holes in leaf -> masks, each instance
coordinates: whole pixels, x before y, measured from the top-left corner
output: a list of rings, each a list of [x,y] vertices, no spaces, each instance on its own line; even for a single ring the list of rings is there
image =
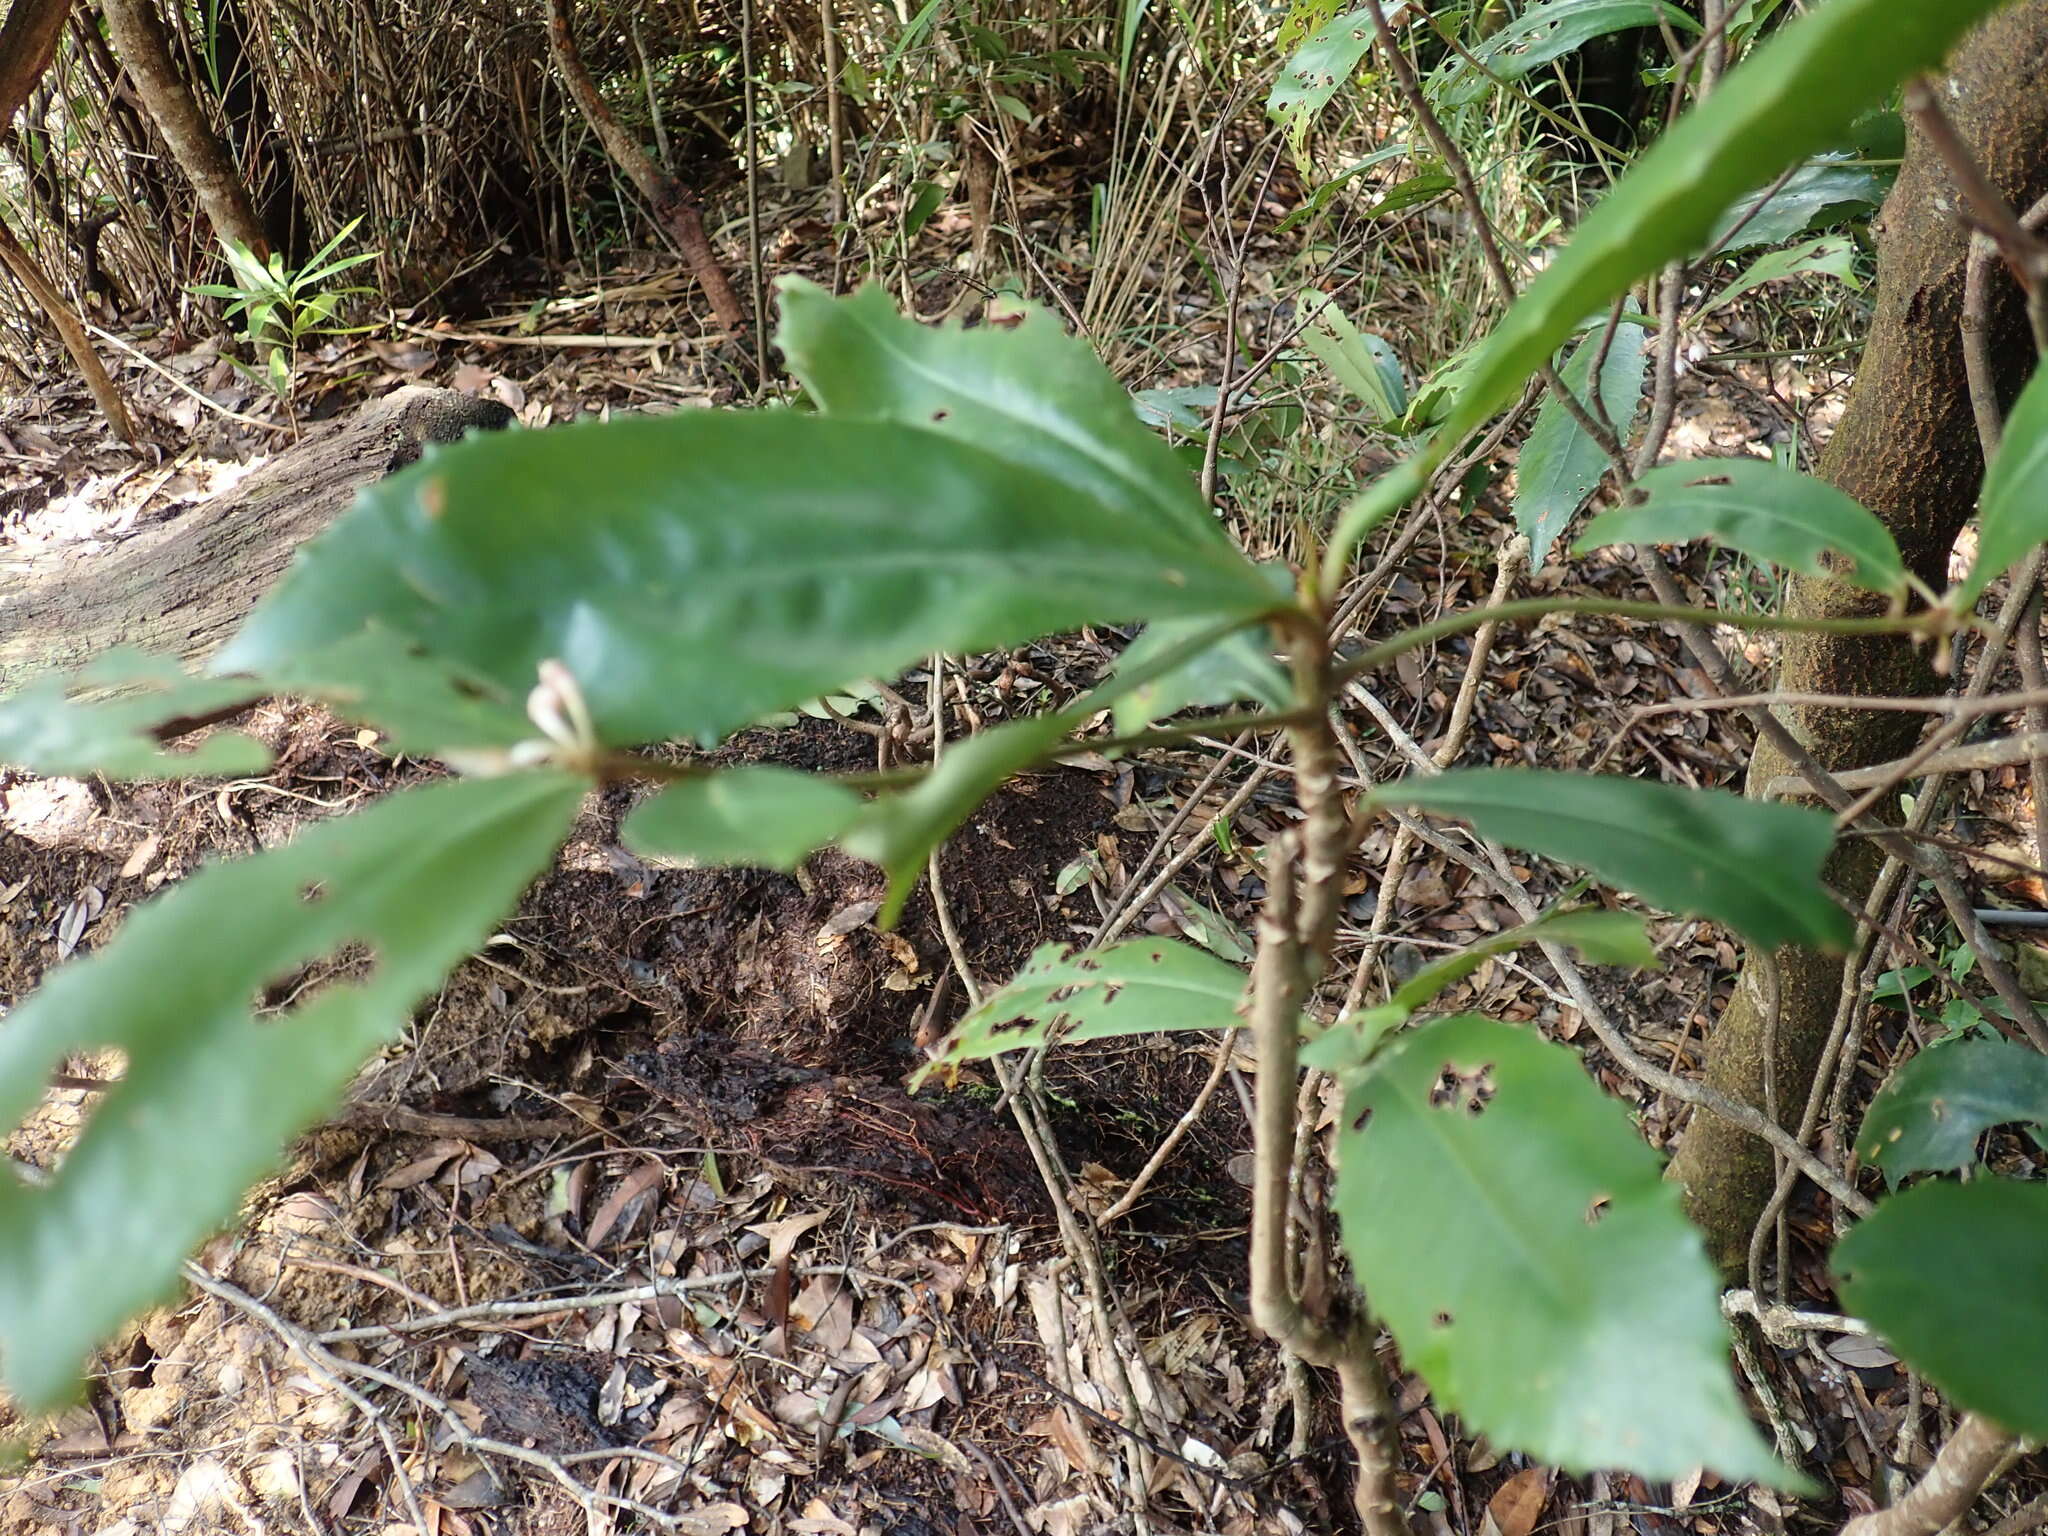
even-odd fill
[[[303,905],[310,906],[318,904],[326,896],[326,889],[321,881],[309,882],[300,889],[299,898]]]
[[[931,418],[934,423],[942,423],[949,419],[951,412],[949,408],[942,407],[933,410]]]
[[[1038,1020],[1031,1014],[1018,1014],[994,1024],[990,1030],[991,1037],[995,1038],[1034,1030]]]
[[[1455,1064],[1446,1062],[1430,1091],[1429,1100],[1432,1107],[1463,1112],[1474,1119],[1482,1114],[1498,1090],[1492,1076],[1493,1064],[1487,1063],[1477,1068],[1461,1071]]]
[[[374,949],[366,944],[352,942],[337,946],[332,952],[279,973],[259,989],[250,1006],[262,1022],[275,1022],[290,1010],[303,1007],[332,984],[365,984],[378,966]]]
[[[1373,1115],[1373,1107],[1369,1104],[1361,1108],[1350,1124],[1351,1131],[1355,1134],[1364,1132]]]
[[[1597,1226],[1604,1217],[1611,1204],[1611,1197],[1602,1194],[1595,1197],[1590,1203],[1585,1215],[1585,1221],[1588,1226]]]
[[[1440,1309],[1433,1314],[1432,1321],[1432,1326],[1439,1329],[1449,1328],[1453,1325],[1454,1319],[1453,1314],[1447,1309]]]

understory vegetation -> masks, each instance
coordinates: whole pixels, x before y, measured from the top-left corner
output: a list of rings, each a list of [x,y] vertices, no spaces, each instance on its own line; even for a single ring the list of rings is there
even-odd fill
[[[11,0],[0,26],[0,750],[0,1413],[9,1529],[1469,1532],[1644,1528],[2017,1536],[2048,1521],[2048,1065],[2048,665],[2042,661],[2048,322],[2048,0],[1474,0],[1462,3],[624,0],[434,7],[405,0]]]

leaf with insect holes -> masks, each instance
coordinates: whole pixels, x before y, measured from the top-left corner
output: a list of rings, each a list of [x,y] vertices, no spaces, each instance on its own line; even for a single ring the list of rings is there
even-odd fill
[[[1881,594],[1903,597],[1908,587],[1905,566],[1889,530],[1867,508],[1826,482],[1761,458],[1689,460],[1653,469],[1636,482],[1646,501],[1596,516],[1574,547],[1576,553],[1619,543],[1678,543],[1704,537],[1754,558],[1812,576],[1832,576]],[[1847,568],[1828,564],[1829,554],[1845,557]]]
[[[188,677],[174,660],[124,647],[105,653],[74,673],[42,675],[0,702],[0,764],[44,775],[104,774],[117,779],[135,780],[263,773],[271,760],[267,748],[238,732],[216,731],[187,750],[167,750],[152,734],[156,728],[182,718],[206,715],[227,706],[252,701],[263,692],[246,681]]]
[[[1482,99],[1497,81],[1515,81],[1598,38],[1631,28],[1669,24],[1692,34],[1701,30],[1698,21],[1669,0],[1539,0],[1470,51],[1470,59],[1454,56],[1431,82],[1432,91],[1447,105],[1464,106]]]
[[[1977,559],[1950,599],[1958,612],[1968,613],[1986,587],[2048,539],[2048,499],[2040,491],[2048,476],[2048,369],[2037,369],[2008,416],[1999,447],[1987,469],[1979,504],[1979,533]]]
[[[1171,449],[1133,415],[1127,394],[1086,343],[1067,334],[1052,313],[1029,305],[1014,324],[965,330],[955,325],[925,326],[899,313],[884,290],[872,284],[841,300],[801,278],[780,281],[780,319],[775,341],[825,418],[899,424],[965,443],[1041,483],[1047,478],[1069,487],[1076,504],[1099,506],[1120,526],[1147,526],[1156,538],[1178,538],[1217,560],[1237,552]],[[878,468],[892,469],[891,450],[877,445]]]
[[[1831,1255],[1846,1307],[1879,1329],[1894,1349],[1957,1403],[2016,1433],[2048,1439],[2048,1185],[1984,1177],[1967,1183],[1929,1182],[1889,1197],[1845,1236]]]
[[[606,747],[683,737],[711,738],[864,677],[892,675],[936,651],[975,653],[1085,624],[1200,615],[1252,618],[1278,607],[1267,578],[1216,532],[1193,535],[1126,501],[1120,480],[1100,481],[1105,502],[1086,493],[1088,473],[1065,479],[942,433],[883,421],[822,418],[791,411],[700,411],[469,439],[381,482],[300,554],[286,579],[212,662],[213,670],[276,676],[373,719],[402,705],[424,727],[465,733],[405,743],[414,751],[506,745],[532,736],[522,705],[543,659],[560,659],[579,683]],[[342,653],[371,642],[409,658],[402,694]],[[1171,452],[1142,427],[1105,373],[1114,421],[1162,454]],[[418,695],[436,670],[445,709],[427,709]]]
[[[1470,769],[1399,781],[1370,791],[1371,803],[1468,819],[1487,838],[1577,866],[1668,911],[1710,917],[1765,947],[1793,943],[1832,949],[1844,949],[1853,930],[1820,881],[1820,869],[1835,840],[1832,817],[1818,810],[1748,799],[1725,791],[1679,788],[1648,780],[1525,769]]]
[[[1514,513],[1518,529],[1531,539],[1531,568],[1541,568],[1550,547],[1589,498],[1609,468],[1609,458],[1599,442],[1580,425],[1554,393],[1546,392],[1517,463]],[[1644,390],[1645,339],[1639,315],[1630,309],[1603,344],[1604,327],[1582,339],[1558,375],[1577,401],[1591,409],[1595,404],[1592,370],[1599,363],[1596,419],[1603,416],[1624,446]]]
[[[941,1055],[919,1074],[1049,1043],[1052,1024],[1063,1015],[1069,1022],[1061,1040],[1079,1042],[1166,1031],[1233,1028],[1243,1022],[1237,1011],[1245,986],[1245,971],[1187,944],[1151,937],[1088,952],[1051,943],[1037,949],[1013,979],[963,1018],[945,1042]]]
[[[1733,1389],[1715,1276],[1698,1235],[1623,1108],[1596,1087],[1573,1052],[1522,1029],[1470,1015],[1425,1024],[1379,1056],[1347,1098],[1334,1203],[1346,1248],[1377,1314],[1392,1328],[1405,1363],[1423,1376],[1442,1404],[1494,1444],[1573,1471],[1620,1467],[1650,1478],[1674,1478],[1702,1465],[1733,1481],[1800,1485],[1769,1453]]]
[[[1890,1184],[1916,1172],[1960,1170],[1977,1162],[1977,1140],[1986,1130],[2009,1123],[2048,1126],[2048,1056],[2005,1039],[1963,1039],[1924,1051],[1902,1067],[1871,1104],[1857,1139],[1859,1156],[1883,1170]]]
[[[134,912],[108,947],[57,972],[13,1011],[0,1035],[0,1127],[13,1127],[36,1103],[48,1075],[75,1052],[112,1047],[125,1054],[126,1072],[102,1100],[47,1188],[0,1177],[0,1374],[22,1405],[45,1410],[75,1391],[88,1351],[131,1314],[170,1291],[185,1253],[235,1213],[242,1191],[274,1163],[286,1141],[333,1104],[367,1055],[399,1033],[413,1006],[483,939],[559,845],[588,786],[587,780],[545,773],[439,783],[395,794],[370,809],[308,827],[289,845],[206,869]],[[258,997],[314,994],[280,1017],[253,1012]]]

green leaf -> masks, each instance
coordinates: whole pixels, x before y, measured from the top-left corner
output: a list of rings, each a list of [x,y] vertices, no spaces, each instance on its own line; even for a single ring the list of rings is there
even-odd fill
[[[1596,488],[1610,464],[1602,448],[1578,423],[1554,394],[1547,391],[1517,463],[1516,526],[1531,539],[1531,568],[1541,568],[1550,547]],[[1624,317],[1615,328],[1600,370],[1599,408],[1625,446],[1643,390],[1645,335],[1638,318]],[[1592,406],[1592,373],[1604,328],[1598,328],[1578,345],[1559,374],[1563,383],[1581,403]]]
[[[1359,1012],[1347,1024],[1327,1030],[1302,1050],[1303,1064],[1333,1073],[1345,1073],[1365,1064],[1379,1041],[1454,984],[1473,973],[1490,957],[1510,953],[1530,943],[1550,942],[1571,946],[1590,964],[1644,968],[1656,965],[1656,957],[1641,916],[1591,907],[1547,913],[1530,922],[1480,940],[1421,969],[1383,1003]]]
[[[2041,493],[2048,476],[2048,369],[2037,369],[2009,414],[1998,451],[1988,466],[1980,499],[1978,551],[1974,565],[1949,599],[1958,612],[1968,613],[1986,587],[2048,538],[2048,497]]]
[[[1370,791],[1372,803],[1465,818],[1487,838],[1578,866],[1669,911],[1711,917],[1759,945],[1801,944],[1844,949],[1853,930],[1820,883],[1820,870],[1834,840],[1833,819],[1821,810],[1752,800],[1725,791],[1684,789],[1646,780],[1524,769],[1471,769],[1402,781]]]
[[[1370,13],[1361,8],[1350,10],[1323,23],[1289,57],[1276,78],[1267,103],[1269,115],[1284,128],[1292,153],[1300,159],[1308,133],[1325,106],[1351,77],[1373,45],[1375,33]]]
[[[1899,1354],[1959,1404],[1986,1416],[2008,1430],[2037,1438],[2048,1437],[2048,1185],[1980,1178],[1965,1184],[1932,1181],[1888,1198],[1837,1245],[1833,1260],[1848,1308],[1877,1327]]]
[[[1054,944],[1040,946],[1014,978],[959,1021],[927,1073],[935,1069],[1049,1043],[1052,1024],[1063,1015],[1071,1025],[1060,1038],[1072,1043],[1165,1031],[1232,1028],[1244,1022],[1237,1011],[1247,981],[1243,971],[1189,945],[1149,937],[1091,952]]]
[[[1407,1365],[1421,1373],[1443,1404],[1496,1444],[1575,1472],[1617,1466],[1654,1479],[1675,1478],[1703,1464],[1731,1481],[1795,1482],[1767,1452],[1732,1387],[1713,1271],[1669,1184],[1623,1109],[1592,1084],[1572,1051],[1505,1024],[1465,1015],[1424,1026],[1382,1055],[1347,1103],[1335,1200],[1344,1242],[1376,1312],[1390,1325]]]
[[[1599,37],[1635,27],[1656,25],[1662,20],[1697,34],[1700,24],[1675,4],[1654,0],[1547,0],[1533,5],[1471,51],[1482,71],[1460,58],[1450,61],[1432,85],[1448,105],[1470,105],[1493,88],[1493,77],[1505,81],[1516,80]]]
[[[671,785],[632,812],[621,831],[625,845],[636,853],[680,858],[702,866],[738,866],[793,871],[814,851],[838,839],[861,815],[866,803],[852,790],[821,776],[774,766],[748,766],[711,773]]]
[[[1365,407],[1376,424],[1396,420],[1408,407],[1400,363],[1391,345],[1380,337],[1360,332],[1329,296],[1313,291],[1301,295],[1301,310],[1307,321],[1299,336],[1302,343],[1324,365],[1343,388]]]
[[[369,716],[401,703],[417,709],[426,670],[447,669],[445,693],[484,691],[492,746],[531,735],[520,709],[543,659],[559,659],[580,684],[606,745],[716,735],[867,676],[889,676],[934,651],[980,652],[1077,625],[1195,615],[1254,617],[1277,607],[1266,578],[1215,532],[1190,538],[1153,517],[932,430],[781,412],[700,411],[468,439],[382,482],[301,553],[287,578],[212,663],[214,671],[290,672],[300,689],[327,697],[345,693]],[[417,652],[402,700],[333,649],[374,630],[386,649]],[[1117,422],[1164,454],[1117,393],[1109,404]],[[475,737],[411,744],[417,750],[479,745]]]
[[[1854,289],[1861,286],[1857,268],[1854,241],[1845,235],[1822,235],[1792,248],[1767,252],[1696,311],[1687,322],[1692,325],[1739,296],[1769,282],[1806,274],[1830,276]]]
[[[1879,593],[1903,597],[1908,587],[1905,567],[1891,534],[1872,513],[1830,484],[1763,459],[1739,457],[1670,463],[1646,473],[1636,484],[1648,497],[1642,505],[1621,508],[1596,516],[1574,548],[1579,552],[1617,543],[1657,544],[1708,538],[1757,559],[1812,576],[1834,576]],[[1824,557],[1832,552],[1852,562],[1851,569],[1831,568]]]
[[[1206,552],[1234,551],[1228,537],[1172,451],[1133,417],[1128,396],[1087,344],[1066,334],[1053,315],[1033,305],[1010,327],[925,326],[899,314],[883,289],[871,284],[843,300],[800,278],[780,282],[780,321],[775,341],[824,416],[907,425],[959,440],[1035,475],[1066,483],[1080,498],[1111,509],[1124,524],[1143,521]],[[878,445],[885,470],[891,451]]]
[[[1991,1127],[2016,1122],[2048,1126],[2048,1056],[2006,1040],[1966,1039],[1923,1052],[1901,1068],[1870,1105],[1858,1139],[1858,1152],[1865,1162],[1883,1169],[1892,1184],[1915,1172],[1957,1170],[1975,1164],[1977,1138]]]
[[[108,948],[56,972],[0,1029],[0,1126],[13,1126],[37,1101],[46,1077],[74,1051],[116,1046],[128,1063],[47,1188],[0,1176],[0,1361],[9,1387],[30,1409],[46,1409],[72,1392],[90,1347],[172,1286],[182,1256],[235,1212],[239,1193],[273,1163],[285,1142],[331,1105],[368,1054],[398,1033],[413,1006],[483,939],[564,836],[588,784],[554,773],[443,783],[394,795],[371,809],[312,826],[288,846],[205,870],[131,916]],[[254,1016],[251,1004],[268,990],[295,989],[313,975],[333,978],[285,1016]]]
[[[1776,192],[1762,185],[1730,206],[1701,247],[1726,253],[1781,243],[1816,228],[1830,227],[1881,203],[1886,183],[1871,169],[1839,155],[1827,155],[1799,167]]]
[[[884,927],[893,924],[926,865],[928,854],[961,825],[986,796],[1015,774],[1042,761],[1065,736],[1085,721],[1087,712],[1071,711],[1010,722],[949,745],[937,766],[915,788],[877,798],[838,841],[847,852],[881,866],[889,876],[889,892],[879,920]]]
[[[1119,734],[1133,733],[1185,709],[1250,701],[1275,711],[1287,708],[1291,694],[1286,673],[1274,659],[1271,636],[1262,628],[1235,631],[1166,674],[1136,688],[1115,702],[1113,720]],[[1150,624],[1125,651],[1117,664],[1119,672],[1136,671],[1199,634],[1207,625],[1200,619],[1179,619]]]
[[[1568,245],[1528,288],[1492,334],[1470,384],[1438,440],[1443,453],[1509,402],[1587,314],[1597,312],[1637,279],[1699,249],[1730,202],[1787,166],[1836,142],[1862,111],[1910,74],[1938,69],[1951,45],[2002,0],[1832,0],[1778,30],[1730,74],[1724,85],[1653,144],[1577,229]]]
[[[43,775],[103,775],[126,780],[257,774],[267,769],[271,755],[259,742],[239,732],[217,731],[185,752],[167,752],[152,734],[155,728],[182,717],[198,717],[238,702],[252,702],[261,691],[242,681],[188,677],[173,659],[122,648],[107,652],[71,675],[42,675],[0,703],[0,763]]]

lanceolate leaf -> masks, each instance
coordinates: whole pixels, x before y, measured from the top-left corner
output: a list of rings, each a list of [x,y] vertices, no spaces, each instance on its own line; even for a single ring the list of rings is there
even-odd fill
[[[128,1063],[47,1188],[30,1189],[12,1176],[0,1177],[0,1374],[25,1406],[45,1409],[72,1391],[89,1349],[124,1319],[171,1288],[183,1255],[234,1212],[241,1192],[273,1162],[285,1141],[331,1104],[368,1053],[397,1033],[414,1004],[483,939],[563,837],[587,784],[553,773],[450,782],[398,794],[369,810],[312,827],[289,846],[206,870],[135,913],[105,950],[55,973],[0,1028],[0,1127],[16,1124],[69,1052],[117,1046]],[[334,977],[286,1016],[256,1017],[251,1004],[268,988],[298,986],[317,973]]]
[[[212,665],[218,671],[291,669],[298,688],[325,695],[351,692],[374,719],[380,680],[326,659],[331,647],[379,631],[498,702],[492,716],[514,740],[533,734],[520,707],[543,659],[560,659],[579,682],[606,745],[719,734],[866,676],[888,676],[933,651],[979,652],[1075,625],[1192,615],[1253,616],[1278,606],[1266,578],[1221,537],[1195,536],[945,434],[881,421],[841,421],[788,412],[698,412],[468,440],[384,482],[301,554],[292,572]],[[1117,395],[1106,409],[1164,454]],[[409,742],[415,750],[476,745],[475,741]]]
[[[1965,1039],[1927,1050],[1906,1064],[1871,1104],[1858,1139],[1859,1156],[1883,1170],[1892,1184],[1915,1172],[1956,1170],[1975,1163],[1977,1139],[1991,1127],[2016,1122],[2048,1126],[2048,1056],[2006,1040]]]
[[[726,769],[670,786],[629,815],[621,832],[624,843],[635,852],[684,859],[701,866],[737,866],[793,871],[814,851],[836,840],[860,817],[866,805],[859,793],[820,775],[767,765]]]
[[[1370,13],[1362,8],[1350,9],[1321,24],[1284,62],[1268,98],[1268,113],[1285,128],[1292,151],[1300,157],[1307,135],[1319,114],[1354,73],[1373,45],[1375,33]],[[1397,8],[1389,4],[1385,10],[1391,19]]]
[[[1380,337],[1360,332],[1332,299],[1318,292],[1308,292],[1300,299],[1302,313],[1309,318],[1299,337],[1306,348],[1323,363],[1340,385],[1366,408],[1373,422],[1384,424],[1398,419],[1407,409],[1406,391],[1398,359],[1389,343]]]
[[[1164,939],[1142,939],[1088,952],[1051,944],[1039,947],[1012,981],[960,1020],[934,1065],[957,1064],[1047,1043],[1052,1022],[1064,1015],[1070,1023],[1064,1039],[1076,1042],[1172,1030],[1225,1029],[1243,1023],[1236,1010],[1245,986],[1245,972],[1191,946]]]
[[[1640,477],[1636,487],[1648,495],[1645,504],[1610,511],[1595,518],[1575,547],[1582,551],[1618,543],[1677,543],[1703,537],[1784,568],[1816,576],[1833,575],[1880,594],[1903,596],[1908,586],[1903,562],[1890,532],[1864,506],[1825,482],[1755,457],[1674,462]],[[1847,557],[1851,568],[1830,570],[1823,557],[1830,553]]]
[[[1820,868],[1834,840],[1832,819],[1822,811],[1751,800],[1724,791],[1681,789],[1652,781],[1538,770],[1474,769],[1403,781],[1371,791],[1373,802],[1468,819],[1484,836],[1580,867],[1667,910],[1713,918],[1763,946],[1797,943],[1833,948],[1845,947],[1851,932],[1848,920],[1820,885]]]
[[[1115,510],[1124,524],[1141,519],[1206,549],[1228,549],[1228,538],[1172,450],[1132,415],[1128,396],[1087,344],[1066,334],[1055,316],[1034,305],[1013,325],[965,330],[953,325],[925,326],[899,313],[883,289],[873,284],[842,300],[811,283],[792,277],[780,283],[780,322],[775,341],[825,416],[911,425],[963,441],[990,455],[1070,486],[1084,499]]]
[[[2048,1185],[1981,1178],[1966,1184],[1931,1182],[1889,1197],[1838,1244],[1832,1263],[1843,1279],[1844,1305],[1879,1329],[1899,1354],[1959,1403],[2018,1433],[2048,1439]]]
[[[1503,318],[1440,440],[1444,452],[1501,408],[1588,314],[1598,311],[1637,279],[1699,249],[1727,206],[1786,167],[1837,142],[1860,112],[1908,75],[1938,68],[1951,45],[2003,0],[1828,0],[1759,46],[1714,94],[1651,146],[1574,233],[1569,243]]]
[[[1730,1378],[1715,1277],[1670,1185],[1620,1106],[1598,1091],[1570,1050],[1510,1026],[1466,1015],[1426,1025],[1379,1057],[1347,1103],[1335,1200],[1344,1242],[1376,1312],[1390,1324],[1407,1365],[1422,1373],[1442,1403],[1495,1444],[1571,1470],[1618,1467],[1652,1478],[1674,1478],[1702,1464],[1734,1481],[1794,1482],[1768,1453],[1743,1409]]]
[[[1517,463],[1516,526],[1531,539],[1531,567],[1541,567],[1551,545],[1585,503],[1610,465],[1606,453],[1553,393],[1546,393]],[[1635,318],[1626,316],[1615,328],[1602,360],[1599,330],[1582,340],[1560,372],[1561,381],[1582,404],[1593,407],[1592,372],[1595,361],[1601,361],[1597,417],[1603,414],[1624,446],[1643,391],[1645,337]]]
[[[1741,295],[1767,283],[1806,273],[1830,276],[1852,287],[1859,287],[1853,240],[1845,234],[1824,235],[1787,250],[1776,250],[1763,255],[1692,314],[1691,323],[1697,325],[1701,319]]]
[[[2008,417],[2000,447],[1987,470],[1980,500],[1978,555],[1972,568],[1952,598],[1959,611],[1968,612],[1986,587],[2048,538],[2048,498],[2042,495],[2044,476],[2048,476],[2048,369],[2037,369]]]
[[[218,730],[188,751],[166,750],[151,733],[155,728],[182,717],[201,716],[260,694],[249,683],[187,676],[175,661],[124,648],[106,653],[72,675],[39,677],[0,703],[0,764],[50,776],[100,773],[127,780],[261,773],[271,758],[262,744],[240,733]]]
[[[1791,240],[1809,229],[1839,223],[1882,202],[1886,185],[1872,169],[1842,156],[1822,156],[1799,168],[1775,192],[1767,183],[1730,205],[1702,246],[1728,253]]]

